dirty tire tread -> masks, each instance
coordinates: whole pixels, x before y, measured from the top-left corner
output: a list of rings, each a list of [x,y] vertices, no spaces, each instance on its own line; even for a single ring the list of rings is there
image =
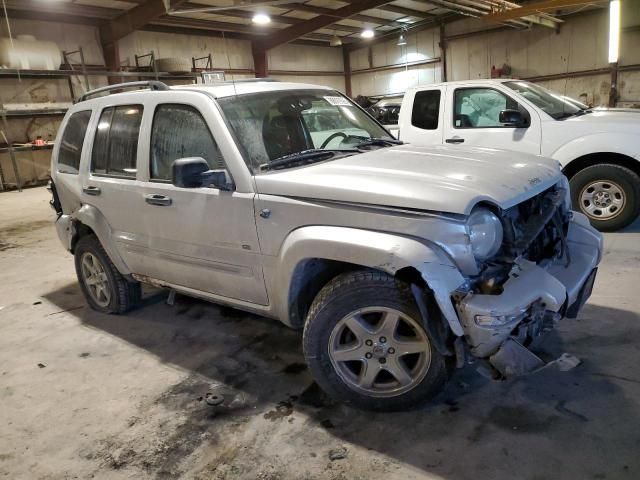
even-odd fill
[[[92,309],[105,313],[116,314],[122,314],[128,311],[140,302],[142,294],[140,283],[127,280],[117,269],[106,252],[98,239],[95,235],[86,235],[79,240],[75,249],[75,268],[82,291],[87,301]],[[112,296],[110,304],[106,307],[101,307],[94,302],[87,290],[82,279],[80,264],[80,260],[82,253],[88,251],[99,257],[109,278],[112,289]]]
[[[335,318],[332,324],[321,324],[327,321],[321,317],[340,302],[366,295],[366,290],[370,291],[372,301],[371,305],[375,305],[379,301],[387,306],[393,306],[417,319],[422,320],[409,285],[383,272],[372,270],[358,270],[339,275],[325,285],[318,294],[312,304],[307,315],[303,335],[303,348],[306,359],[317,383],[328,394],[339,401],[367,410],[380,411],[394,411],[411,409],[423,404],[443,390],[450,376],[452,361],[435,350],[432,343],[430,368],[422,382],[409,391],[397,397],[383,398],[367,396],[354,391],[344,384],[333,368],[327,351],[328,339],[334,325],[341,317]],[[367,305],[353,305],[352,309]]]
[[[599,230],[605,232],[609,232],[619,230],[634,222],[640,212],[640,178],[636,173],[629,169],[619,165],[607,163],[600,163],[583,169],[576,173],[570,180],[572,203],[575,209],[581,212],[579,195],[582,189],[591,182],[599,179],[606,180],[612,180],[619,184],[625,191],[628,201],[623,212],[619,215],[609,220],[599,221],[589,218],[590,223]]]

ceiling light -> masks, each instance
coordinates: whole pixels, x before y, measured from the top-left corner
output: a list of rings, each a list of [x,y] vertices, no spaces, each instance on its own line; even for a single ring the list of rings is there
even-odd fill
[[[259,25],[263,25],[267,24],[271,22],[271,19],[269,15],[262,13],[257,13],[252,17],[252,22]]]
[[[397,44],[398,46],[402,46],[407,45],[407,41],[405,35],[402,33],[401,33],[398,40]]]
[[[371,29],[366,29],[361,32],[361,37],[367,39],[373,38],[374,36],[375,35],[373,30]]]
[[[609,63],[615,63],[618,61],[619,49],[620,15],[620,4],[619,0],[613,0],[610,2],[609,21],[609,42],[608,59]]]
[[[330,46],[333,47],[341,46],[342,45],[342,41],[341,38],[334,34],[331,39],[330,42]]]

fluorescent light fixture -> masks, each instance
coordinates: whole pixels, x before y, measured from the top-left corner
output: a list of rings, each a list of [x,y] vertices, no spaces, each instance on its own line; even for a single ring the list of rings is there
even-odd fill
[[[259,25],[263,25],[267,24],[271,22],[271,20],[270,16],[264,13],[257,13],[252,17],[252,22]]]
[[[361,37],[367,39],[373,38],[374,36],[375,35],[373,30],[371,29],[366,29],[361,32]]]
[[[615,63],[618,61],[619,49],[620,18],[620,0],[611,0],[609,7],[609,42],[608,59],[609,63]]]
[[[398,40],[397,44],[398,46],[402,46],[407,45],[407,41],[405,35],[402,33],[401,33]]]
[[[416,22],[410,17],[401,17],[403,18],[396,19],[395,22],[407,24],[410,24]]]

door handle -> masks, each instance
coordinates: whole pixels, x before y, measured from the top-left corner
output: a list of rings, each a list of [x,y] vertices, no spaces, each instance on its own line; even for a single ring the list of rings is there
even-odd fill
[[[101,190],[99,187],[93,186],[87,186],[82,189],[84,193],[88,195],[97,196],[101,194]]]
[[[146,203],[153,205],[160,206],[170,206],[172,203],[172,199],[168,196],[157,194],[148,194],[150,195],[145,195],[145,199]]]
[[[453,144],[459,144],[464,142],[464,139],[459,137],[453,137],[445,140],[446,143]]]

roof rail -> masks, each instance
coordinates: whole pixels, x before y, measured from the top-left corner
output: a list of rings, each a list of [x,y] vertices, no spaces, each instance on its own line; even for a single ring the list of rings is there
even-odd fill
[[[153,80],[151,81],[143,81],[120,83],[98,88],[85,93],[79,97],[79,103],[88,99],[88,98],[98,94],[115,90],[119,90],[133,88],[148,88],[152,90],[169,90],[169,86],[162,82]]]
[[[235,80],[231,80],[215,81],[211,83],[205,84],[198,84],[198,86],[203,86],[201,85],[207,86],[224,85],[239,84],[244,83],[267,82],[279,82],[281,81],[270,77],[259,77],[257,78],[248,78]]]

